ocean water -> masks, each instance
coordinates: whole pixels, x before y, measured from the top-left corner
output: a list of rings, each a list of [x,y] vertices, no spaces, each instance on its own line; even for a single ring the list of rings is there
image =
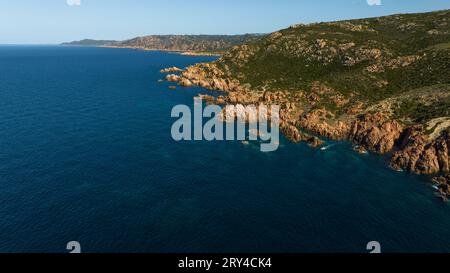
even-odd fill
[[[66,252],[67,241],[79,241],[85,252],[365,252],[368,241],[380,241],[383,252],[450,252],[450,207],[436,198],[427,178],[393,171],[387,167],[387,158],[373,155],[364,156],[353,152],[349,143],[337,143],[326,151],[311,149],[306,144],[293,145],[283,138],[278,152],[260,153],[258,143],[243,145],[239,142],[174,142],[170,135],[172,107],[178,104],[193,105],[192,97],[201,92],[199,88],[168,90],[169,83],[159,83],[161,68],[175,65],[181,67],[215,58],[180,56],[168,53],[113,49],[43,46],[0,46],[0,252]]]

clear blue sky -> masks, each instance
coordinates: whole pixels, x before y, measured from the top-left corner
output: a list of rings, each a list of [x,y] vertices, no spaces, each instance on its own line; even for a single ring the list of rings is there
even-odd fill
[[[370,17],[399,13],[423,12],[450,8],[450,0],[4,0],[0,0],[0,44],[56,43],[86,38],[103,39],[124,39],[151,34],[222,34],[265,33],[284,28],[295,23],[306,23],[344,19]],[[67,1],[74,2],[81,1],[81,5],[68,5]],[[381,1],[381,5],[369,5],[368,1],[376,2]]]

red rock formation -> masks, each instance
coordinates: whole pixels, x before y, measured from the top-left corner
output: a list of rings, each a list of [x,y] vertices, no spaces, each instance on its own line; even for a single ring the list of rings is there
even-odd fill
[[[318,109],[307,113],[301,116],[297,124],[301,127],[313,132],[319,135],[335,140],[343,140],[347,138],[350,130],[350,126],[346,123],[342,121],[337,121],[333,124],[328,123],[328,118],[333,115],[333,114],[323,109]]]
[[[376,153],[383,154],[391,151],[394,147],[396,142],[400,137],[403,130],[402,125],[397,122],[392,120],[386,115],[382,113],[377,113],[375,114],[366,114],[355,121],[352,126],[349,137],[351,140],[359,144]]]
[[[199,86],[209,89],[227,92],[227,95],[218,97],[217,103],[224,104],[239,104],[246,105],[263,103],[264,104],[278,104],[283,106],[280,115],[282,133],[293,142],[307,141],[311,146],[319,146],[324,143],[316,137],[301,132],[299,128],[305,129],[322,136],[335,140],[341,140],[348,139],[371,151],[381,154],[385,154],[397,148],[391,159],[391,166],[395,169],[403,169],[419,174],[431,174],[449,171],[450,165],[449,161],[450,133],[447,132],[435,140],[429,140],[420,128],[414,127],[405,128],[398,122],[391,119],[389,115],[384,113],[365,114],[357,118],[353,115],[363,112],[363,103],[356,103],[347,111],[348,117],[344,120],[335,119],[334,114],[324,109],[317,109],[305,112],[297,108],[295,103],[304,98],[309,98],[312,106],[316,101],[311,95],[324,94],[333,94],[333,90],[319,83],[315,83],[312,88],[314,92],[310,93],[310,97],[303,92],[298,93],[293,97],[288,97],[286,93],[280,91],[259,93],[250,91],[248,86],[242,86],[237,79],[227,78],[224,71],[218,69],[215,64],[199,64],[188,68],[180,75],[167,75],[167,80],[176,81],[183,86]]]
[[[396,169],[404,169],[419,174],[432,174],[442,172],[448,172],[449,164],[449,157],[450,133],[445,133],[435,140],[428,140],[417,127],[412,127],[407,130],[404,140],[399,151],[395,152],[391,160],[391,166]]]
[[[448,201],[450,197],[450,174],[447,174],[442,176],[433,178],[433,181],[436,185],[441,198],[445,201]]]

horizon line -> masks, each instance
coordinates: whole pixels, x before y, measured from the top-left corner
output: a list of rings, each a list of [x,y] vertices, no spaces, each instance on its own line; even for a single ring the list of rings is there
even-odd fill
[[[385,15],[369,17],[362,17],[352,18],[337,20],[331,20],[308,22],[298,23],[294,23],[287,26],[287,27],[263,33],[261,32],[253,32],[230,34],[167,34],[144,34],[123,39],[111,39],[83,38],[73,39],[69,41],[49,42],[42,42],[20,43],[0,43],[0,45],[60,45],[64,43],[68,43],[80,41],[84,40],[105,41],[112,41],[121,42],[143,37],[152,36],[232,36],[255,35],[266,35],[278,31],[286,29],[293,25],[298,24],[306,24],[304,25],[314,24],[327,23],[338,22],[356,20],[372,19],[376,18],[380,18],[399,15],[408,15],[421,14],[432,13],[436,12],[449,11],[450,9],[439,9],[437,10],[428,11],[422,12],[416,12],[394,13]]]

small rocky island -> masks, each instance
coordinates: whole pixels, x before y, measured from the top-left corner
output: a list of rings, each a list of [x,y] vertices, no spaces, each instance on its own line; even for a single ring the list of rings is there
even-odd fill
[[[358,145],[358,152],[367,153],[388,154],[392,168],[425,175],[443,175],[435,180],[442,195],[449,198],[450,105],[450,10],[429,13],[396,15],[376,18],[312,24],[308,25],[299,24],[232,48],[219,59],[211,63],[200,63],[182,70],[172,68],[161,72],[169,73],[165,80],[187,87],[196,86],[225,92],[222,96],[208,99],[220,104],[277,104],[281,106],[281,130],[293,142],[305,141],[315,148],[323,144],[315,135],[304,134],[304,130],[333,140],[349,140]]]

